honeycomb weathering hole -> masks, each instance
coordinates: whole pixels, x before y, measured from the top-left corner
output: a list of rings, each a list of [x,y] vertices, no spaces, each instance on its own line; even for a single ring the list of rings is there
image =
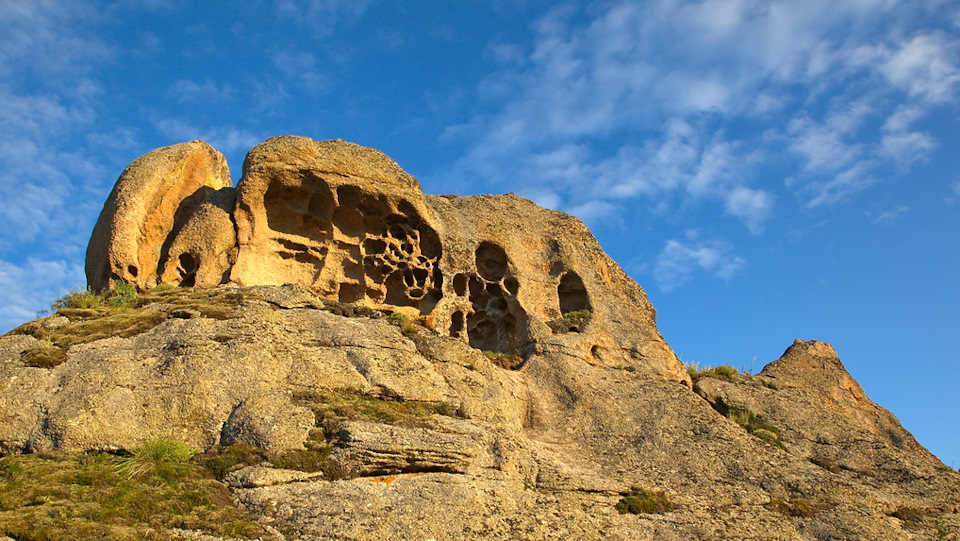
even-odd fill
[[[562,276],[557,289],[561,314],[592,309],[586,289],[582,280],[575,272],[569,271]]]
[[[498,245],[484,240],[477,248],[475,253],[476,259],[476,265],[479,275],[489,281],[497,282],[506,274],[508,261],[507,256],[503,248]]]

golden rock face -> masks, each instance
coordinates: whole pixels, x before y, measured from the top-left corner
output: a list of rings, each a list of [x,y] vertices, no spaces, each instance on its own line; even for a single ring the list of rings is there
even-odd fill
[[[168,243],[182,227],[184,223],[211,194],[218,190],[231,187],[232,182],[225,158],[202,140],[156,149],[132,162],[119,178],[94,228],[87,253],[86,270],[88,284],[94,289],[106,289],[118,281],[125,281],[143,289],[156,286],[163,271],[159,268],[164,258]]]
[[[594,364],[631,367],[673,380],[689,382],[686,372],[655,328],[654,311],[642,289],[604,254],[587,228],[574,217],[540,207],[512,194],[462,197],[424,195],[417,181],[381,152],[339,140],[319,142],[305,137],[284,136],[267,140],[249,151],[237,188],[229,187],[229,174],[221,156],[204,143],[197,142],[158,149],[137,160],[123,174],[107,202],[88,249],[87,268],[89,285],[100,290],[122,280],[144,289],[160,284],[199,287],[299,284],[325,299],[403,312],[443,334],[462,339],[477,349],[526,358],[551,342],[563,342]],[[563,319],[568,314],[579,315],[570,324]]]

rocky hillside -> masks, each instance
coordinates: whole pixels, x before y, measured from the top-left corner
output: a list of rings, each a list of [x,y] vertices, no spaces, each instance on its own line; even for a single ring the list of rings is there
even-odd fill
[[[52,539],[91,520],[117,538],[150,534],[158,538],[369,539],[960,539],[960,476],[920,446],[889,412],[870,401],[827,343],[797,341],[758,374],[745,376],[726,366],[696,371],[682,366],[655,328],[655,313],[642,289],[606,256],[580,221],[513,196],[425,196],[414,179],[379,152],[346,143],[286,137],[269,140],[250,151],[238,188],[231,188],[223,157],[200,141],[157,150],[133,163],[121,176],[94,231],[87,257],[88,281],[105,295],[76,293],[59,304],[56,314],[24,325],[0,338],[0,451],[0,481],[9,491],[25,481],[26,455],[66,457],[105,451],[123,457],[155,441],[182,442],[201,452],[188,463],[205,471],[212,489],[229,490],[233,501],[217,500],[247,517],[249,525],[226,531],[198,518],[119,526],[105,513],[62,511],[70,495],[19,501],[0,490],[0,533],[15,539]],[[57,522],[46,538],[29,534],[38,516]]]

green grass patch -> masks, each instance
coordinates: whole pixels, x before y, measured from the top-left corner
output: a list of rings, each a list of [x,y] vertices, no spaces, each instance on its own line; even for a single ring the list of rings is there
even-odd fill
[[[735,376],[739,375],[739,371],[731,365],[724,365],[713,367],[702,367],[694,361],[686,364],[687,371],[692,380],[696,381],[702,378],[712,378],[727,381],[732,381]]]
[[[588,309],[573,311],[565,313],[561,316],[565,319],[570,320],[586,320],[592,318],[592,311]]]
[[[177,442],[165,443],[156,439],[153,451],[138,450],[133,456],[146,452],[150,466],[139,470],[135,476],[125,475],[125,458],[103,453],[49,453],[11,456],[0,459],[0,534],[24,541],[114,539],[119,540],[176,539],[169,531],[174,528],[197,530],[216,536],[244,539],[267,538],[267,534],[248,514],[233,503],[228,490],[199,465],[181,461],[182,456],[168,451],[185,447]],[[167,450],[156,452],[158,446]]]
[[[233,318],[237,306],[251,294],[231,289],[200,289],[159,286],[147,292],[138,294],[132,285],[122,283],[107,292],[75,291],[52,303],[58,314],[67,318],[68,322],[55,327],[47,325],[43,320],[29,322],[15,329],[11,333],[30,335],[42,341],[41,345],[26,351],[21,356],[21,361],[27,366],[50,368],[66,361],[66,350],[73,346],[111,337],[129,338],[150,330],[167,319],[171,311],[188,309],[197,312],[200,316],[215,319]]]
[[[780,448],[786,452],[786,445],[780,440],[779,433],[779,429],[766,421],[750,409],[732,408],[727,413],[727,418],[735,422],[742,427],[749,433],[770,444]]]
[[[621,514],[652,514],[663,513],[671,511],[677,507],[668,498],[663,491],[654,491],[639,487],[633,487],[630,492],[617,503],[616,508]]]
[[[399,327],[404,335],[411,336],[418,334],[420,331],[420,327],[411,321],[411,319],[405,314],[398,312],[393,312],[388,318],[389,321]]]
[[[25,366],[41,368],[52,368],[61,364],[67,360],[67,356],[66,351],[62,348],[54,345],[50,342],[45,340],[39,346],[26,350],[21,353],[21,361]]]

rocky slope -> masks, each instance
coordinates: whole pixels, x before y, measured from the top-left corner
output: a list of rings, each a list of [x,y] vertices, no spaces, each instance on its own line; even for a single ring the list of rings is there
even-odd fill
[[[223,163],[201,142],[159,150],[131,165],[110,197],[88,250],[88,278],[97,287],[133,282],[141,294],[124,306],[64,309],[0,337],[0,450],[9,454],[56,450],[131,450],[152,438],[176,439],[221,459],[242,450],[254,457],[230,462],[221,472],[235,499],[277,538],[296,539],[958,539],[960,524],[960,476],[920,446],[890,413],[869,400],[827,343],[798,341],[755,376],[720,370],[689,374],[659,335],[647,296],[599,248],[582,223],[513,196],[431,197],[385,155],[347,143],[278,137],[250,151],[238,189],[222,186]],[[637,515],[617,508],[644,499],[644,491],[661,492],[668,504]]]

